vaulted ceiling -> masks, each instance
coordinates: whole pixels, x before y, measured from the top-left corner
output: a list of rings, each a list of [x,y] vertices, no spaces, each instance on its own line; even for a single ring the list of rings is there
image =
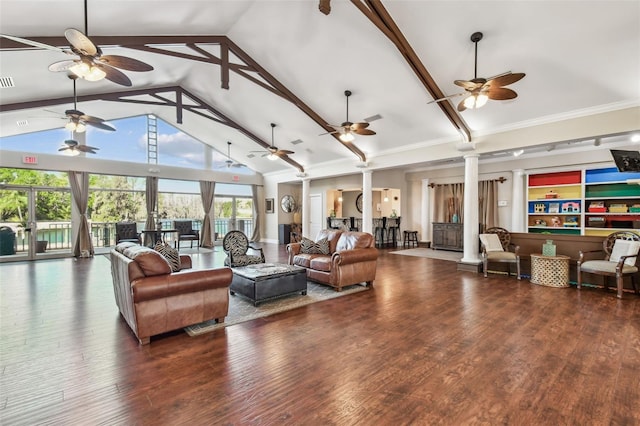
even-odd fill
[[[479,135],[640,106],[640,1],[364,1],[331,1],[328,15],[319,11],[319,1],[189,1],[87,0],[87,31],[90,38],[100,44],[104,53],[134,57],[155,67],[152,72],[125,72],[134,83],[128,88],[106,80],[97,82],[77,81],[81,111],[109,120],[152,113],[225,154],[228,140],[233,142],[235,159],[262,173],[307,170],[332,163],[352,167],[364,158],[372,165],[395,152],[404,152],[385,167],[415,167],[439,160],[436,147],[456,144]],[[65,73],[49,72],[48,65],[66,58],[62,53],[24,46],[0,38],[0,78],[12,77],[15,87],[0,89],[0,135],[4,136],[58,127],[57,120],[28,119],[40,115],[43,107],[28,103],[56,99],[61,111],[68,109],[72,86]],[[3,0],[0,4],[1,33],[67,47],[62,36],[66,27],[85,31],[84,0]],[[477,76],[488,77],[508,71],[526,73],[526,77],[509,87],[518,93],[516,100],[491,101],[481,109],[456,112],[458,97],[446,108],[431,102],[435,96],[419,70],[427,71],[432,85],[447,95],[462,92],[453,80],[474,78],[474,45],[469,38],[477,30],[485,35],[478,45]],[[353,122],[379,116],[369,124],[377,135],[357,136],[352,145],[341,143],[333,135],[320,135],[346,119],[345,89],[354,93],[349,99],[349,120]],[[260,156],[246,158],[248,153],[271,143],[271,123],[276,123],[275,146],[294,151],[289,161],[270,161]],[[371,11],[382,7],[407,42],[399,47],[377,25]],[[182,89],[187,95],[182,109],[175,107]],[[413,53],[418,64],[409,65],[405,58]],[[115,102],[114,93],[120,98],[141,102]],[[16,123],[27,118],[29,125],[20,127]],[[225,46],[231,46],[225,67]],[[514,140],[513,150],[522,147]]]

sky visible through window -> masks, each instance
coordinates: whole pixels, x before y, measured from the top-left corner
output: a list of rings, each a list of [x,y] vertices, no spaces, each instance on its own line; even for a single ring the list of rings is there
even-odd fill
[[[147,116],[143,115],[124,119],[108,121],[116,129],[115,133],[87,126],[86,144],[98,148],[97,154],[87,154],[87,156],[108,160],[147,163]],[[206,151],[203,143],[158,118],[157,125],[158,164],[178,167],[204,169]],[[0,150],[19,151],[25,153],[36,153],[65,155],[57,150],[63,145],[64,140],[73,138],[71,132],[61,128],[0,138]],[[224,173],[224,162],[227,158],[225,154],[212,149],[212,166]],[[233,174],[254,174],[247,168],[235,168]]]

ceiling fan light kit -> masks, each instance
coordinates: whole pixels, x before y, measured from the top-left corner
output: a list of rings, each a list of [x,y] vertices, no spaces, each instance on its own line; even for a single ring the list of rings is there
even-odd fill
[[[73,66],[69,67],[69,71],[73,72],[77,76],[91,82],[100,81],[106,77],[106,72],[102,70],[93,64],[89,64],[84,61],[77,61]]]
[[[478,108],[479,108],[485,105],[489,99],[487,95],[481,93],[479,94],[473,94],[465,99],[464,100],[464,106],[469,109]]]
[[[86,126],[77,120],[72,118],[65,126],[65,129],[72,132],[81,133],[86,131]]]

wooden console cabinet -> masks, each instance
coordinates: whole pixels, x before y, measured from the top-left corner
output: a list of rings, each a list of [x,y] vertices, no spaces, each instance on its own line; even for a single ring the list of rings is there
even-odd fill
[[[463,223],[449,223],[433,222],[432,249],[441,249],[457,251],[463,251]]]

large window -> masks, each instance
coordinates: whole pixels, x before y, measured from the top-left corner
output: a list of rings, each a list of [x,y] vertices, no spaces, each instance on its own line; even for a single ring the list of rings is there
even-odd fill
[[[97,154],[85,154],[88,156],[105,160],[160,164],[164,165],[187,168],[216,170],[220,172],[246,175],[256,173],[246,167],[229,169],[226,164],[227,156],[225,152],[218,151],[154,116],[144,115],[109,121],[116,131],[107,131],[90,126],[86,129],[85,144],[98,148]],[[72,151],[57,151],[66,140],[75,137],[62,127],[49,130],[4,137],[0,137],[0,150],[61,155],[69,155]],[[52,114],[52,119],[60,119]]]

